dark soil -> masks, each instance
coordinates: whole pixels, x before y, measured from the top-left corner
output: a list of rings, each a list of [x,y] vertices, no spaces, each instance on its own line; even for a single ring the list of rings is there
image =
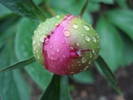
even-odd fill
[[[96,71],[95,70],[95,75],[96,79],[94,84],[80,84],[73,81],[71,81],[71,84],[75,87],[75,91],[74,89],[71,94],[72,94],[73,100],[133,100],[133,65],[130,65],[130,66],[122,68],[121,67],[117,73],[116,71],[116,75],[119,82],[119,86],[120,86],[124,93],[124,96],[120,96],[117,94],[116,94],[114,90],[112,90],[102,76]]]

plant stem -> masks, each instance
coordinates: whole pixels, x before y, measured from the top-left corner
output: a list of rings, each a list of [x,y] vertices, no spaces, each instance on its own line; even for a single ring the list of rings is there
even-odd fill
[[[57,15],[56,14],[53,9],[49,7],[50,6],[46,4],[46,6],[45,4],[46,8],[47,12],[48,12],[53,16]]]
[[[1,69],[0,68],[0,72],[8,71],[18,68],[26,67],[25,66],[34,62],[36,60],[34,59],[36,58],[32,57],[27,59],[16,63],[7,67],[5,67]]]
[[[81,9],[79,16],[82,17],[88,5],[88,0],[86,0],[84,3],[83,7]]]

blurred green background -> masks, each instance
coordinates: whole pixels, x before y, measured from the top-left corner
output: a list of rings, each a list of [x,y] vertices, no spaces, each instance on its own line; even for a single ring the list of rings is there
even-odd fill
[[[100,56],[104,59],[106,63],[116,75],[120,87],[122,88],[124,95],[120,96],[115,93],[108,85],[104,79],[101,71],[101,75],[99,72],[100,69],[93,64],[92,63],[92,68],[84,72],[82,72],[76,75],[65,77],[67,76],[60,77],[60,81],[55,77],[53,79],[53,74],[47,71],[39,64],[35,62],[23,68],[7,72],[0,72],[0,100],[63,100],[133,100],[133,77],[133,40],[133,0],[89,0],[88,5],[82,17],[86,22],[90,24],[95,28],[101,39],[100,44],[101,45]],[[39,23],[47,18],[49,18],[58,14],[72,14],[78,16],[81,10],[84,5],[85,0],[23,0],[0,0],[0,69],[5,67],[33,56],[32,47],[32,38],[33,32]],[[60,84],[60,86],[57,85],[56,82]],[[45,92],[43,95],[43,90]],[[46,88],[48,88],[46,92]],[[56,79],[56,81],[53,80]]]

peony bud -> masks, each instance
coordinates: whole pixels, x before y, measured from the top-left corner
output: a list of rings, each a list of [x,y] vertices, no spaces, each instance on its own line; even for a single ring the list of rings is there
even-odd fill
[[[40,24],[36,30],[35,30],[33,38],[33,49],[34,55],[37,61],[45,65],[45,68],[49,71],[54,73],[60,75],[72,74],[80,72],[87,69],[94,60],[98,57],[99,47],[99,39],[97,34],[94,29],[83,20],[79,17],[71,15],[68,15],[64,16],[58,16],[48,19],[44,22]]]

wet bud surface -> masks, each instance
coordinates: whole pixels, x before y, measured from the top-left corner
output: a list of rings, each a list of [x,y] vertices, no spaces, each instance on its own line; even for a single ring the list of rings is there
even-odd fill
[[[50,19],[48,19],[44,22],[40,24],[37,28],[34,33],[33,40],[33,51],[34,55],[38,62],[44,65],[47,70],[56,74],[61,75],[65,75],[74,74],[82,71],[87,69],[94,60],[98,57],[99,47],[99,39],[98,35],[94,29],[92,27],[79,17],[71,15],[67,15],[65,16],[57,16]]]

